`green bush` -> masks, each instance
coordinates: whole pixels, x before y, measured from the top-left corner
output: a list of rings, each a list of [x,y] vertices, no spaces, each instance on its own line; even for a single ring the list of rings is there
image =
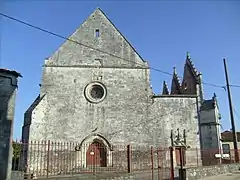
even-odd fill
[[[19,158],[20,157],[21,149],[21,143],[17,142],[13,142],[12,146],[13,144],[13,158]]]
[[[14,142],[12,144],[13,150],[12,165],[12,170],[19,170],[20,155],[21,151],[21,143],[17,142],[12,141]]]

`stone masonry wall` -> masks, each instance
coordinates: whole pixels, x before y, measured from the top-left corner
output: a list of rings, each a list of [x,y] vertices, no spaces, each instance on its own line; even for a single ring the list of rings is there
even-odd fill
[[[16,94],[17,82],[17,77],[13,75],[5,73],[0,73],[0,175],[1,179],[8,179],[10,178],[12,159],[12,135],[13,129],[12,131],[14,117],[15,103]]]
[[[196,97],[186,96],[174,96],[170,97],[162,96],[158,96],[160,97],[154,98],[154,102],[151,106],[151,115],[150,120],[153,119],[152,123],[151,121],[152,127],[147,124],[145,126],[146,129],[151,129],[151,133],[152,139],[155,143],[160,145],[164,147],[171,147],[171,141],[170,137],[171,133],[171,130],[173,130],[175,136],[177,135],[177,129],[179,129],[181,139],[183,140],[183,132],[185,128],[186,134],[186,145],[191,149],[196,149],[200,150],[200,145],[198,131],[199,131],[198,127],[198,123],[196,103],[197,102]],[[196,155],[201,153],[194,151],[190,150],[186,150],[186,155],[187,159],[186,160],[187,166],[197,165],[196,164],[198,160],[199,163],[200,157]],[[176,139],[174,136],[174,141]]]
[[[67,40],[51,57],[46,60],[43,69],[43,73],[39,101],[35,105],[30,107],[26,113],[23,130],[23,135],[25,139],[31,141],[48,140],[62,142],[70,142],[83,143],[87,138],[97,134],[107,143],[114,145],[123,145],[130,144],[140,146],[153,146],[170,147],[170,132],[172,128],[175,132],[179,127],[181,131],[185,128],[187,135],[187,143],[191,146],[198,146],[196,104],[196,98],[188,96],[162,97],[153,97],[153,93],[150,85],[150,71],[147,64],[138,54],[135,50],[103,13],[101,10],[97,9],[69,38],[109,53],[104,53],[77,44]],[[85,96],[86,86],[96,81],[106,88],[106,96],[104,100],[98,103],[90,103]],[[99,32],[99,36],[94,35],[97,29]]]
[[[92,81],[92,72],[87,68],[53,68],[49,67],[45,69],[47,78],[44,81],[43,86],[46,86],[46,95],[32,112],[31,119],[30,133],[29,140],[51,140],[63,142],[81,142],[86,136],[91,135],[92,131],[96,128],[98,129],[94,132],[100,134],[110,142],[114,144],[118,143],[123,144],[131,142],[141,142],[144,137],[142,139],[142,124],[147,120],[150,113],[149,108],[150,95],[148,90],[149,88],[146,75],[144,74],[148,74],[148,70],[136,69],[102,69],[102,83],[106,86],[107,94],[105,100],[97,104],[93,104],[87,101],[84,95],[84,89],[86,85]]]

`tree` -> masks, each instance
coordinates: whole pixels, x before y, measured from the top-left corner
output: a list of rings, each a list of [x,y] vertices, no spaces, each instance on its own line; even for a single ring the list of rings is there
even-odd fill
[[[12,170],[19,170],[20,152],[21,154],[21,143],[13,141],[12,144],[13,150],[12,165]]]
[[[14,140],[12,146],[13,144],[13,158],[19,158],[20,157],[21,149],[21,143],[17,142],[14,142]]]

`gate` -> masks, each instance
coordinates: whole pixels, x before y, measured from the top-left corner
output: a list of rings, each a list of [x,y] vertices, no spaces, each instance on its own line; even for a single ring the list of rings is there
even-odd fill
[[[136,146],[128,146],[128,152],[127,156],[128,160],[128,173],[130,173],[134,174],[135,178],[135,179],[154,180],[174,180],[174,173],[173,158],[173,154],[174,148],[168,148],[146,147],[142,147],[138,150]]]
[[[174,171],[173,154],[174,148],[171,147],[168,149],[157,148],[156,152],[157,156],[157,176],[154,176],[154,166],[152,169],[152,180],[174,180]],[[154,165],[154,160],[152,160],[152,161]],[[154,157],[154,156],[155,155],[151,156]]]
[[[182,180],[186,180],[186,171],[185,167],[186,163],[186,147],[182,146],[177,147],[176,148],[178,151],[179,157],[179,161],[176,162],[180,165],[179,172],[179,179]]]

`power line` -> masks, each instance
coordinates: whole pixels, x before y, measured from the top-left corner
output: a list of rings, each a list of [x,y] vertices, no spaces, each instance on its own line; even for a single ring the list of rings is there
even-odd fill
[[[0,66],[2,66],[2,40],[3,36],[2,33],[2,31],[3,33],[2,28],[0,28]],[[3,10],[4,8],[4,3],[0,1],[0,9]],[[1,18],[0,16],[0,23],[3,24],[2,20],[3,22],[3,20],[2,16]]]
[[[228,86],[233,87],[240,88],[240,85],[230,85]]]
[[[0,15],[12,20],[20,23],[30,27],[46,33],[68,41],[72,42],[77,44],[88,48],[108,55],[126,61],[143,66],[143,65],[137,62],[134,62],[129,59],[124,58],[120,57],[108,52],[95,48],[77,41],[71,39],[58,34],[48,30],[42,28],[29,23],[23,21],[7,15],[3,13],[0,12]],[[173,74],[162,70],[157,68],[149,67],[149,69],[168,75],[173,76]],[[225,86],[217,85],[215,84],[202,82],[203,84],[214,87],[221,88],[225,89]],[[240,86],[236,85],[233,87],[239,87],[240,89]],[[143,68],[147,68],[146,66]],[[181,76],[178,77],[182,78]]]
[[[20,20],[4,14],[0,12],[0,15],[12,20],[20,23],[30,27],[41,31],[52,35],[65,40],[72,42],[77,44],[88,48],[105,54],[112,56],[116,58],[131,62],[132,63],[140,64],[142,67],[142,64],[135,62],[133,62],[128,59],[123,58],[115,55],[111,53],[107,52],[104,51],[90,46],[77,41],[71,39],[58,34],[48,30],[42,28],[31,24]]]
[[[233,110],[235,114],[238,119],[239,120],[240,120],[240,116],[239,115],[235,109],[234,107]]]

